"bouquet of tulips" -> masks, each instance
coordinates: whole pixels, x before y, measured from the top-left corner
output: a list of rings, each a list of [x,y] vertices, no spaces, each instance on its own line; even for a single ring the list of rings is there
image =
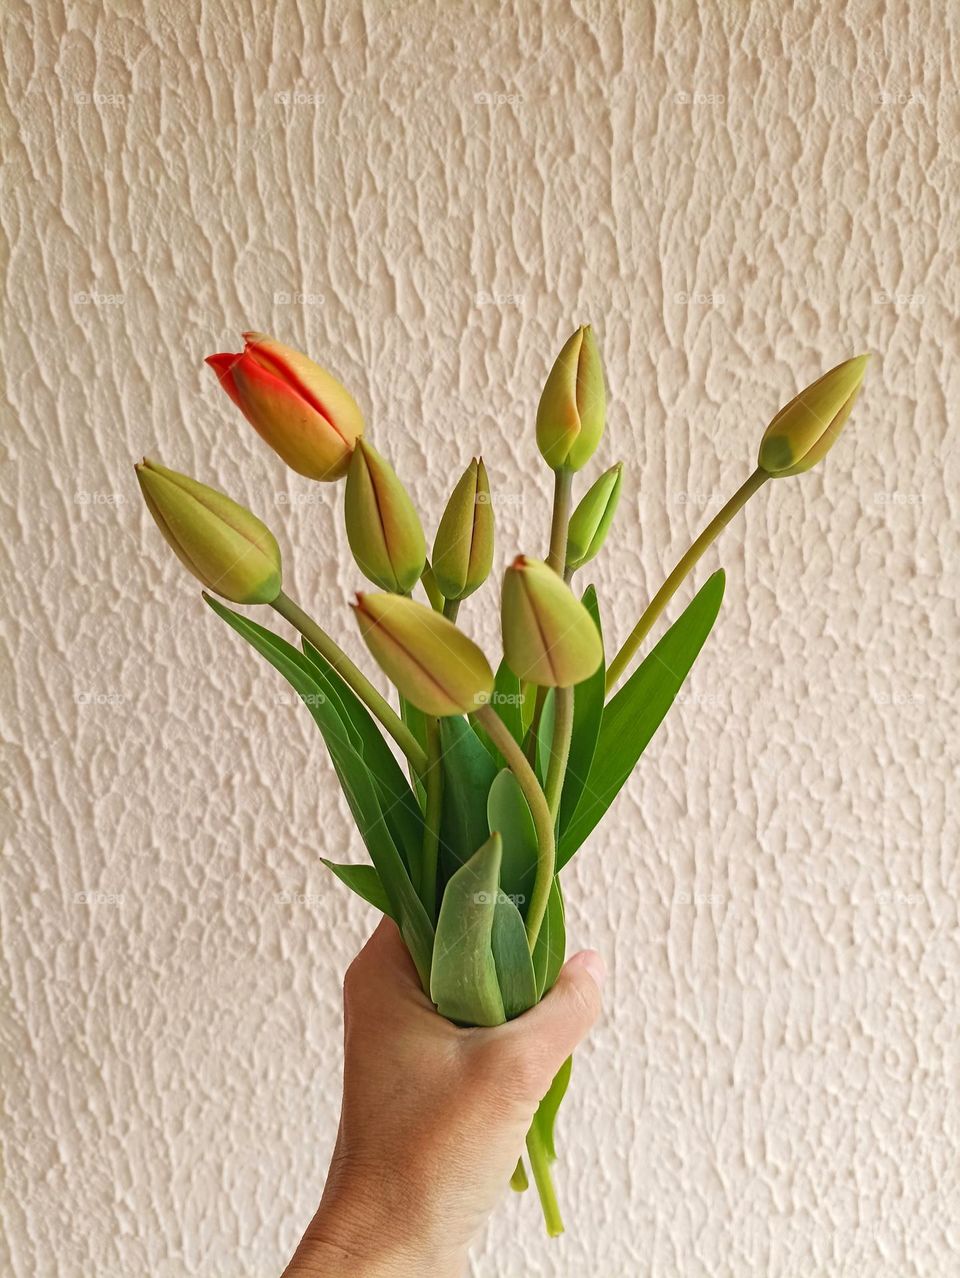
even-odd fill
[[[517,555],[503,573],[500,600],[503,658],[495,672],[460,620],[461,605],[488,579],[494,560],[494,505],[482,459],[472,460],[450,494],[429,555],[417,509],[388,461],[369,444],[358,405],[339,381],[304,355],[260,333],[247,333],[243,352],[208,357],[221,385],[262,438],[298,473],[323,483],[343,481],[346,532],[357,566],[377,591],[357,593],[354,614],[367,649],[397,690],[394,707],[323,628],[283,591],[278,543],[260,519],[212,487],[146,459],[136,469],[144,501],[174,552],[208,590],[238,605],[268,605],[299,633],[299,646],[203,593],[209,606],[287,679],[314,717],[368,853],[369,863],[327,865],[345,885],[396,922],[425,989],[441,1014],[465,1026],[494,1026],[523,1013],[551,989],[565,953],[564,905],[559,875],[614,800],[674,699],[717,617],[725,584],[722,570],[712,575],[648,655],[617,690],[643,640],[693,565],[740,508],[767,480],[805,472],[829,450],[848,417],[864,376],[866,356],[849,359],[820,378],[775,414],[762,438],[757,467],[686,552],[610,661],[606,662],[596,590],[574,591],[572,578],[602,549],[622,488],[620,463],[598,476],[572,511],[573,477],[588,464],[604,432],[606,396],[600,356],[590,327],[581,327],[567,340],[546,380],[537,414],[537,445],[554,478],[553,514],[546,560]],[[571,1073],[568,1060],[538,1109],[525,1143],[549,1234],[563,1230],[551,1179],[555,1119]],[[529,1184],[522,1159],[511,1182],[520,1191]]]

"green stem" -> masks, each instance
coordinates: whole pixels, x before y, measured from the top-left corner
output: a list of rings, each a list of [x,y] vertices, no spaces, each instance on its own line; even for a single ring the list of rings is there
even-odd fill
[[[443,616],[452,622],[456,621],[461,601],[452,599],[445,599],[443,606]]]
[[[351,688],[391,736],[418,773],[422,773],[427,765],[426,754],[402,720],[368,679],[335,642],[293,601],[281,591],[271,606],[314,646]]]
[[[541,1203],[548,1236],[556,1237],[563,1233],[564,1229],[558,1206],[550,1172],[548,1156],[538,1125],[534,1119],[526,1138],[526,1145],[531,1169]]]
[[[477,711],[475,716],[505,759],[520,787],[532,815],[538,842],[538,855],[535,879],[525,922],[528,947],[532,955],[544,918],[554,878],[556,855],[554,825],[546,799],[535,774],[521,749],[503,722],[489,704],[484,704]]]
[[[555,471],[555,480],[549,554],[546,562],[559,575],[563,575],[566,557],[567,536],[571,504],[573,472],[565,467]]]
[[[552,743],[544,790],[551,817],[555,825],[558,815],[563,785],[570,750],[573,722],[574,692],[572,687],[557,687],[555,691],[555,713]]]
[[[439,722],[434,716],[426,716],[425,722],[427,753],[427,768],[423,778],[426,791],[422,851],[420,897],[431,923],[436,923],[436,904],[437,870],[443,787]]]
[[[713,541],[770,476],[766,471],[758,468],[737,491],[699,535],[675,567],[645,610],[616,656],[607,668],[606,679],[606,692],[610,693],[642,642],[684,579]]]
[[[436,611],[442,611],[444,600],[436,581],[431,564],[427,562],[421,575],[421,583],[427,596],[431,606]]]

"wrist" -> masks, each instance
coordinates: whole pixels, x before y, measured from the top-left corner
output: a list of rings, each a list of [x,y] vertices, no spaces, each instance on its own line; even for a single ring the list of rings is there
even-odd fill
[[[433,1278],[461,1278],[465,1264],[465,1250],[450,1244],[440,1221],[431,1221],[422,1201],[415,1202],[416,1183],[405,1184],[402,1193],[384,1193],[383,1186],[369,1181],[362,1184],[327,1184],[321,1204],[285,1274],[285,1278],[422,1278],[427,1273]]]

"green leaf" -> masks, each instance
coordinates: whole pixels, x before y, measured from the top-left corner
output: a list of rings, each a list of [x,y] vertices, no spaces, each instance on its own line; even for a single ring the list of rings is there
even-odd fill
[[[573,817],[592,766],[603,715],[605,696],[605,661],[602,661],[595,674],[574,687],[574,714],[570,749],[561,800],[558,828],[561,834]],[[591,584],[583,594],[583,602],[590,613],[602,638],[602,632],[596,590]]]
[[[506,1019],[512,1019],[534,1005],[537,1000],[536,981],[522,917],[514,902],[501,890],[498,894],[494,914],[491,942],[499,987]]]
[[[444,882],[470,859],[488,836],[487,813],[487,795],[497,771],[496,766],[465,719],[459,715],[440,718],[441,754],[444,779],[441,828],[440,863]]]
[[[627,779],[674,700],[716,619],[724,591],[724,575],[721,569],[711,577],[638,668],[605,707],[593,763],[579,803],[559,842],[557,861],[558,871],[566,864],[596,826]]]
[[[364,760],[351,743],[349,734],[337,713],[333,701],[325,694],[307,657],[278,636],[214,600],[204,592],[203,597],[213,611],[242,636],[283,675],[304,700],[323,736],[348,803],[390,903],[392,917],[396,920],[424,987],[428,988],[433,942],[433,928],[413,885],[384,815],[373,775]]]
[[[401,719],[411,732],[417,742],[426,753],[427,750],[427,735],[424,713],[402,696],[398,694]],[[426,797],[425,787],[410,764],[411,781],[422,809],[425,805]]]
[[[354,747],[361,755],[373,775],[387,822],[414,881],[419,881],[419,869],[423,838],[423,820],[420,806],[398,762],[373,717],[353,690],[314,647],[304,640],[303,649],[315,677],[328,697],[334,702]]]
[[[568,1087],[572,1068],[572,1056],[567,1058],[556,1075],[549,1090],[537,1109],[534,1120],[540,1131],[549,1161],[554,1162],[557,1158],[554,1135],[554,1131],[557,1114]]]
[[[388,898],[375,866],[367,864],[338,864],[321,857],[322,862],[353,892],[382,913],[393,918]]]
[[[536,769],[539,781],[543,786],[547,775],[551,755],[555,721],[555,691],[552,687],[545,690],[545,696],[537,733],[537,765]]]
[[[464,1025],[489,1026],[503,1024],[505,1015],[492,947],[492,932],[498,896],[498,882],[501,847],[499,836],[494,835],[483,844],[465,864],[458,869],[446,886],[439,913],[430,979],[430,995],[442,1015]]]
[[[539,851],[535,825],[526,800],[513,772],[506,768],[498,773],[490,787],[487,799],[487,823],[490,834],[499,833],[504,844],[500,873],[500,884],[502,891],[513,899],[523,916],[534,885]]]
[[[520,681],[504,660],[497,670],[493,692],[490,698],[490,704],[518,744],[522,744],[524,730],[522,722],[522,691]],[[475,721],[471,720],[474,730],[494,760],[498,768],[506,767],[506,761],[481,725]]]
[[[553,985],[563,965],[566,945],[564,907],[559,878],[554,877],[544,919],[534,947],[532,959],[536,975],[538,999],[542,997]]]

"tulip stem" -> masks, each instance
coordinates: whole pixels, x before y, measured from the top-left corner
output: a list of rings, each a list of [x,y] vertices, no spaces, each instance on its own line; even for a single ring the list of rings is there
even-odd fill
[[[573,473],[570,469],[563,467],[554,472],[555,480],[549,554],[546,562],[559,575],[563,575],[566,558],[568,527],[570,517]]]
[[[443,789],[443,774],[441,760],[441,743],[439,723],[435,717],[427,715],[424,721],[427,752],[427,767],[423,777],[425,793],[424,827],[422,848],[420,897],[431,923],[436,922],[436,897],[438,856]]]
[[[572,687],[556,687],[554,705],[555,713],[551,750],[544,789],[552,820],[556,824],[570,749],[573,723],[574,691]]]
[[[454,599],[445,599],[443,606],[443,616],[452,622],[456,621],[459,610],[460,600]]]
[[[535,1119],[527,1133],[526,1144],[531,1169],[540,1200],[549,1237],[556,1237],[565,1232],[557,1201],[550,1171],[548,1154],[540,1130]]]
[[[368,679],[326,632],[282,591],[270,605],[310,642],[352,689],[393,739],[418,773],[423,773],[427,767],[427,756],[410,730]]]
[[[523,752],[506,726],[489,704],[484,704],[474,714],[504,758],[516,778],[533,818],[538,844],[538,855],[535,879],[525,922],[528,947],[532,955],[545,914],[554,876],[556,855],[554,825],[546,799],[535,774]]]
[[[607,669],[606,678],[606,693],[611,691],[654,624],[684,579],[718,535],[771,475],[759,467],[736,492],[698,536],[667,578],[642,615]]]

